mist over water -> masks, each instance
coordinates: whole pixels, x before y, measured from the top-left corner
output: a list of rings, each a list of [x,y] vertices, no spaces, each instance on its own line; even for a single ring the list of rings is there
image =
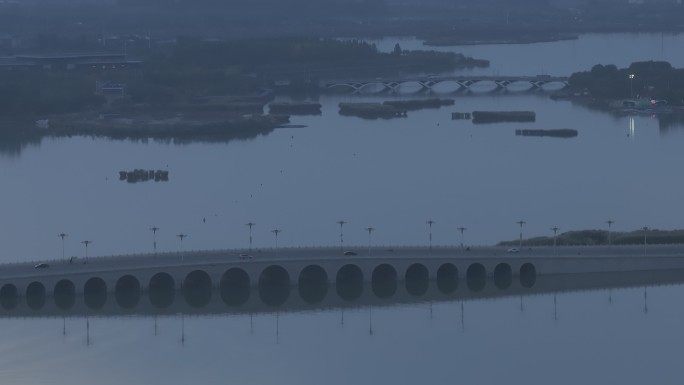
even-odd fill
[[[612,34],[580,34],[576,40],[571,40],[526,44],[497,44],[438,47],[426,46],[421,39],[403,37],[374,39],[367,40],[383,52],[391,52],[397,42],[402,49],[413,50],[428,49],[447,52],[456,52],[475,58],[484,58],[490,61],[489,67],[460,70],[454,71],[459,74],[486,75],[503,76],[507,75],[526,76],[540,75],[567,76],[578,71],[587,71],[597,64],[614,64],[619,68],[628,67],[632,62],[653,60],[670,62],[674,68],[684,67],[684,54],[680,49],[682,38],[681,34],[675,33],[614,33]]]
[[[682,227],[680,208],[684,185],[678,169],[683,162],[684,126],[681,121],[645,116],[615,116],[532,92],[487,93],[479,89],[470,94],[444,94],[455,99],[455,106],[410,112],[405,119],[367,120],[339,115],[339,103],[413,97],[408,95],[321,95],[322,115],[291,117],[292,126],[249,140],[176,144],[154,141],[124,141],[85,137],[6,141],[0,149],[0,178],[3,188],[0,263],[62,258],[83,257],[87,251],[91,256],[153,252],[153,225],[159,253],[182,249],[177,234],[185,234],[183,250],[249,247],[248,222],[253,222],[254,249],[275,247],[274,229],[279,228],[278,246],[339,245],[339,220],[344,220],[344,248],[361,250],[370,245],[428,245],[428,220],[432,220],[433,244],[479,246],[519,237],[518,220],[525,220],[524,236],[550,235],[553,225],[565,230],[606,228],[605,220],[614,219],[613,230],[632,230],[644,226],[666,229]],[[680,304],[684,288],[678,283],[572,291],[556,289],[517,296],[506,290],[512,283],[501,279],[495,282],[460,282],[457,288],[430,281],[427,288],[445,295],[421,297],[424,282],[405,286],[412,302],[396,302],[396,287],[366,287],[373,301],[355,302],[361,294],[312,281],[309,286],[281,288],[263,294],[248,291],[212,291],[207,299],[205,287],[195,287],[197,297],[178,291],[139,297],[93,296],[37,297],[55,303],[48,315],[40,312],[46,303],[19,296],[16,311],[0,309],[0,338],[3,342],[0,382],[18,384],[224,383],[228,380],[244,384],[295,383],[364,384],[461,383],[478,384],[677,383],[684,309]],[[578,40],[526,45],[439,47],[491,60],[490,68],[464,72],[481,75],[568,75],[599,63],[626,66],[637,60],[668,60],[676,67],[684,66],[681,35],[641,34],[581,35]],[[479,110],[530,110],[536,113],[535,123],[477,124],[451,118],[451,113]],[[169,181],[129,183],[119,180],[119,172],[136,169],[169,170]],[[577,129],[578,137],[568,139],[515,136],[515,129]],[[424,48],[419,40],[387,38],[375,42],[382,50],[391,50],[398,41],[403,49]],[[282,303],[300,297],[312,306],[292,310]],[[266,304],[254,312],[239,310],[249,298]],[[222,311],[204,312],[208,301],[218,302]],[[85,314],[64,310],[85,304],[92,312]],[[480,285],[502,296],[482,297]],[[146,313],[148,302],[168,310]],[[331,298],[346,305],[334,307],[322,306]],[[120,307],[115,315],[104,312],[115,303]],[[179,303],[192,310],[174,311]],[[467,227],[463,239],[456,228]],[[376,228],[369,239],[366,227]]]

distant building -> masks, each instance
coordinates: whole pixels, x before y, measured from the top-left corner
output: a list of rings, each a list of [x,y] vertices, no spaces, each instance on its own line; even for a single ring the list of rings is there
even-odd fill
[[[116,100],[123,99],[126,97],[126,85],[123,83],[112,81],[96,81],[95,88],[95,95],[104,96],[107,101],[107,104],[110,104]]]

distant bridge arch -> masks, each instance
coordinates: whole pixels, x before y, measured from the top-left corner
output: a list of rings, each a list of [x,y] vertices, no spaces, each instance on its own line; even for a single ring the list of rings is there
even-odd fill
[[[419,84],[420,90],[431,91],[437,86],[443,83],[452,82],[458,85],[458,89],[453,92],[460,92],[469,91],[471,87],[479,83],[490,82],[494,85],[494,90],[506,90],[511,84],[518,83],[527,83],[530,90],[542,91],[549,84],[558,84],[561,88],[565,88],[569,86],[569,78],[565,77],[541,75],[535,76],[455,76],[442,76],[410,77],[397,79],[393,78],[380,78],[365,80],[343,80],[322,82],[319,86],[326,89],[332,89],[337,88],[344,89],[348,89],[354,93],[362,93],[365,88],[374,85],[379,88],[378,92],[398,93],[402,86],[408,84]]]

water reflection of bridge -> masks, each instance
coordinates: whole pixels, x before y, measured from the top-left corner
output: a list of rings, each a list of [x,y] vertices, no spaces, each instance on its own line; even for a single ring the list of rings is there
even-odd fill
[[[432,300],[505,296],[559,290],[571,290],[609,284],[620,285],[678,280],[683,276],[684,260],[679,247],[653,247],[646,256],[643,247],[597,248],[564,248],[555,254],[550,248],[539,248],[512,255],[499,248],[484,248],[468,252],[458,248],[420,248],[372,249],[367,256],[344,256],[339,249],[327,248],[272,250],[255,252],[252,260],[238,259],[239,251],[196,252],[97,258],[71,264],[61,261],[51,261],[49,269],[35,269],[29,264],[4,265],[0,269],[0,315],[10,316],[86,314],[162,314],[180,312],[253,312],[283,309],[307,309],[421,301],[427,298]]]
[[[533,90],[542,91],[547,84],[558,84],[563,88],[568,86],[569,77],[564,77],[540,75],[538,76],[432,76],[408,78],[380,78],[364,80],[349,80],[329,81],[323,82],[320,86],[327,89],[349,89],[355,93],[360,93],[369,88],[373,87],[378,92],[399,93],[401,86],[412,85],[418,87],[416,92],[423,91],[433,91],[434,87],[441,84],[452,83],[458,87],[453,91],[460,92],[469,91],[473,85],[487,83],[493,85],[492,91],[496,91],[508,89],[513,84],[518,84],[522,83],[527,85],[529,90]]]
[[[225,289],[207,288],[199,291],[175,290],[155,294],[148,292],[129,293],[125,295],[100,293],[102,306],[92,307],[92,298],[74,295],[71,299],[55,297],[28,297],[9,307],[5,301],[0,312],[0,318],[53,317],[175,316],[179,314],[194,315],[225,314],[232,315],[280,312],[293,312],[392,306],[434,302],[473,301],[522,296],[552,294],[567,292],[676,284],[684,283],[684,270],[674,270],[620,273],[607,273],[539,276],[529,285],[524,286],[518,281],[510,281],[494,278],[478,281],[469,280],[452,286],[441,280],[427,280],[415,279],[362,285],[357,288],[345,288],[338,285],[322,285],[318,287],[302,285],[289,287],[285,293],[268,293],[274,288],[254,287],[238,296],[230,295]],[[160,294],[166,298],[164,303],[159,302]],[[269,302],[278,298],[282,299],[275,302]]]

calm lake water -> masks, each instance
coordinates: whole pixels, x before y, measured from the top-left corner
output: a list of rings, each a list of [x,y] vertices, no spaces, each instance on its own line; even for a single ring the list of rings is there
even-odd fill
[[[643,383],[676,384],[680,381],[679,352],[684,338],[680,327],[684,319],[684,309],[681,305],[682,285],[676,285],[534,295],[460,301],[447,300],[384,306],[368,306],[300,312],[154,316],[85,317],[11,318],[0,320],[0,337],[4,340],[0,376],[4,384],[110,384],[133,383],[156,384],[222,384],[228,381],[244,384],[366,384],[389,383],[401,384],[461,382],[471,384],[510,383],[514,384]]]
[[[651,116],[616,117],[537,94],[520,92],[512,95],[458,95],[455,106],[412,112],[406,118],[372,121],[338,115],[338,102],[385,100],[391,96],[324,96],[322,116],[292,117],[291,123],[307,127],[278,129],[254,140],[179,145],[84,138],[47,139],[0,155],[0,178],[3,182],[0,263],[62,257],[62,243],[57,233],[66,232],[65,256],[84,256],[86,239],[90,256],[153,251],[151,226],[156,226],[159,251],[179,250],[178,233],[186,233],[185,250],[247,247],[249,233],[245,223],[252,221],[255,247],[274,247],[273,228],[283,229],[277,240],[282,247],[339,244],[339,220],[343,219],[345,244],[368,244],[367,226],[374,226],[373,245],[428,245],[428,219],[433,219],[433,244],[460,244],[459,226],[466,226],[465,243],[473,246],[518,238],[518,220],[525,220],[524,236],[550,235],[553,225],[565,230],[606,227],[605,220],[614,219],[613,229],[681,228],[684,185],[679,169],[684,162],[684,126],[664,123]],[[264,384],[272,383],[395,384],[459,382],[473,384],[679,383],[683,286],[675,285],[472,300],[429,302],[378,307],[358,306],[342,311],[338,309],[254,314],[219,314],[158,317],[156,336],[153,317],[1,318],[0,336],[5,350],[0,365],[1,382],[17,384],[225,383]],[[567,75],[599,63],[627,66],[633,60],[666,60],[684,67],[683,35],[584,35],[577,40],[543,44],[441,48],[491,60],[493,67],[472,73],[515,75]],[[537,122],[478,125],[451,119],[451,112],[477,110],[535,110]],[[136,168],[169,170],[169,181],[130,184],[118,180],[118,171]],[[579,137],[567,139],[514,136],[515,129],[574,128]],[[406,49],[418,47],[419,41],[387,38],[378,45],[392,48],[397,41]]]

